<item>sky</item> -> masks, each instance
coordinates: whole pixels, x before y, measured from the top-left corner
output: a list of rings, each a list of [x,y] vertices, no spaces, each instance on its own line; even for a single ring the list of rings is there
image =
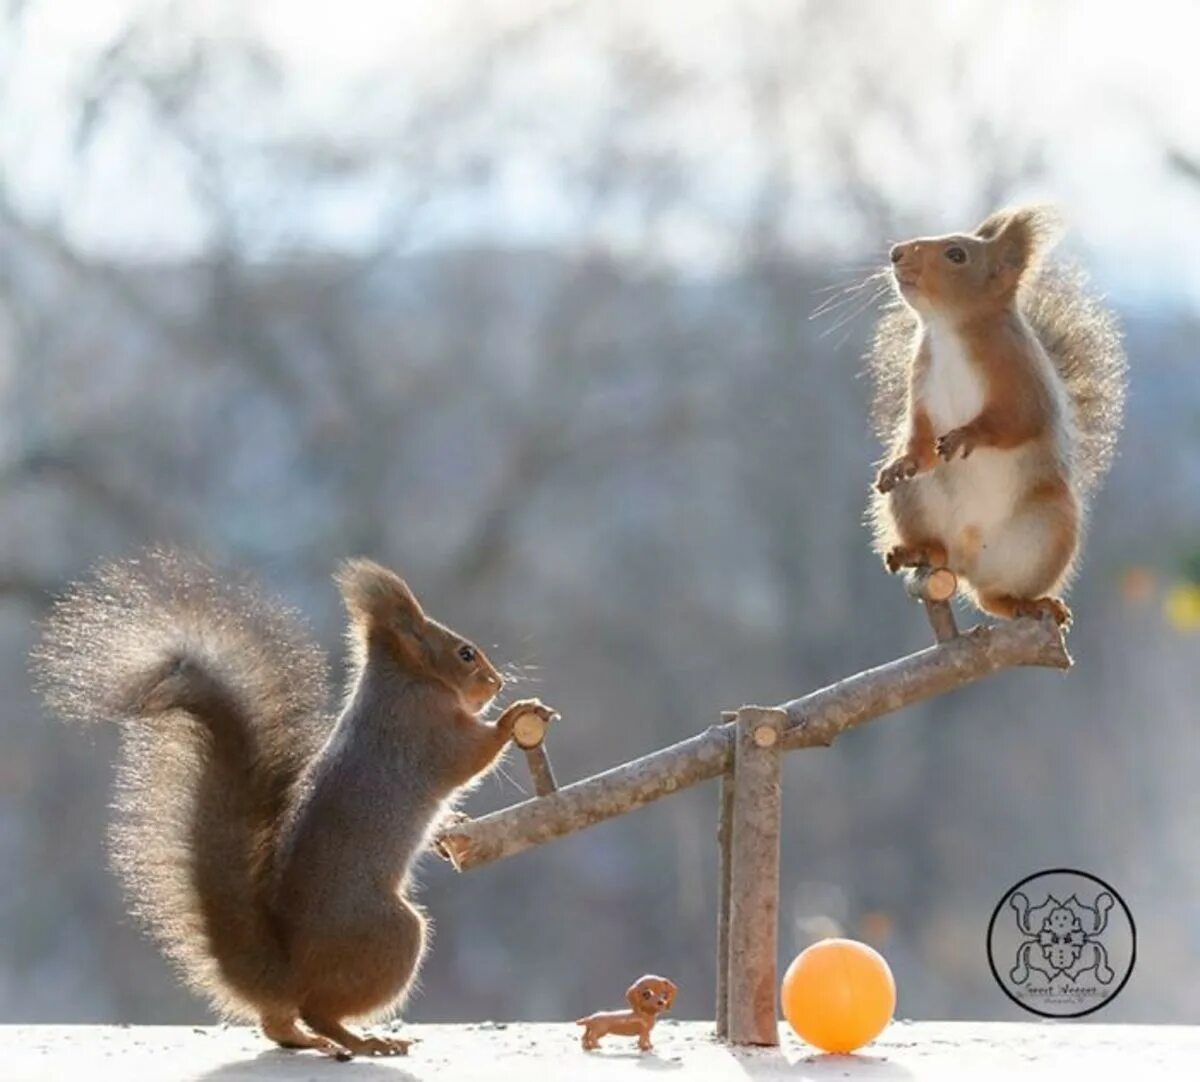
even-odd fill
[[[766,57],[798,80],[777,138],[803,179],[793,239],[800,248],[836,247],[842,235],[836,177],[811,155],[813,115],[852,100],[850,84],[865,71],[883,93],[906,106],[920,129],[920,139],[858,118],[850,105],[839,123],[859,126],[866,166],[878,189],[936,232],[970,225],[953,217],[972,186],[974,161],[963,143],[969,113],[983,114],[1015,146],[1038,140],[1046,146],[1046,168],[1025,194],[1063,205],[1077,246],[1106,285],[1133,305],[1200,304],[1200,184],[1186,182],[1166,166],[1171,145],[1200,156],[1200,72],[1193,46],[1200,37],[1200,5],[1188,2],[1080,0],[850,2],[815,41],[795,32],[810,5],[719,0],[592,3],[497,92],[496,112],[521,133],[511,138],[505,164],[467,198],[433,202],[425,241],[432,245],[490,238],[525,243],[562,243],[581,227],[578,207],[563,190],[543,151],[570,154],[588,137],[614,90],[597,61],[598,44],[617,34],[636,35],[701,75],[658,123],[638,118],[638,139],[665,141],[682,155],[712,217],[744,200],[762,151],[747,108],[744,72],[748,56]],[[164,142],[135,103],[111,112],[103,133],[80,155],[72,122],[82,74],[136,14],[164,7],[144,0],[34,0],[19,34],[1,41],[0,163],[9,197],[36,216],[58,218],[78,244],[134,258],[187,258],[206,241],[178,149]],[[187,33],[259,39],[275,53],[285,76],[284,90],[272,103],[228,101],[224,121],[249,141],[292,127],[344,131],[349,140],[394,124],[413,95],[450,80],[477,60],[471,45],[487,27],[503,30],[575,5],[542,1],[450,0],[425,3],[199,0],[174,6]],[[288,235],[308,227],[324,246],[355,248],[378,234],[381,210],[406,177],[391,173],[373,177],[315,207],[290,208],[260,192],[264,209],[288,218]],[[664,248],[692,266],[718,261],[728,242],[696,215],[671,222]],[[616,216],[604,224],[618,246],[629,223]]]

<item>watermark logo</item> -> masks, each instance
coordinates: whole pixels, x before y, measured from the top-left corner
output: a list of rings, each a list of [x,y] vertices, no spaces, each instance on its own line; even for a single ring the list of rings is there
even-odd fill
[[[1006,995],[1024,1009],[1044,1017],[1079,1017],[1100,1009],[1115,998],[1130,978],[1136,957],[1136,929],[1129,909],[1113,887],[1091,874],[1071,869],[1053,869],[1033,874],[1012,887],[997,904],[988,927],[988,955],[992,973]]]

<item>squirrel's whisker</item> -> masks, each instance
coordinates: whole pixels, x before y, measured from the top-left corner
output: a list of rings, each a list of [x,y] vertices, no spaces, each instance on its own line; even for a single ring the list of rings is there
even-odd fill
[[[851,301],[847,302],[846,309],[835,322],[821,333],[821,337],[827,337],[861,316],[886,294],[887,286],[882,283],[878,283],[866,294]]]
[[[510,774],[502,763],[498,763],[496,767],[495,772],[497,779],[502,779],[508,782],[523,796],[529,796],[529,792]]]
[[[869,277],[874,277],[878,267],[874,264],[855,269],[854,277],[816,288],[811,292],[823,296],[833,293],[838,293],[857,288],[864,280],[861,276],[869,273]]]
[[[836,311],[848,304],[854,303],[860,291],[873,286],[877,289],[887,275],[888,271],[880,270],[871,274],[849,286],[842,289],[835,295],[826,299],[809,315],[809,320],[814,320]]]

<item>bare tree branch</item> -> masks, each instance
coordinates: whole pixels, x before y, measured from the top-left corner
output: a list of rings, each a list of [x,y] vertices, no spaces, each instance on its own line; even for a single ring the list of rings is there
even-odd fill
[[[1166,153],[1168,165],[1181,176],[1194,183],[1200,184],[1200,158],[1178,147],[1173,146],[1168,148]]]
[[[34,451],[0,468],[0,490],[53,477],[69,486],[112,517],[125,523],[143,536],[151,536],[163,530],[163,517],[137,494],[114,482],[95,467],[93,459],[78,446],[50,451]]]
[[[35,574],[12,568],[0,568],[0,603],[9,600],[17,601],[40,608],[46,604],[54,592],[60,585],[58,581],[40,577]]]

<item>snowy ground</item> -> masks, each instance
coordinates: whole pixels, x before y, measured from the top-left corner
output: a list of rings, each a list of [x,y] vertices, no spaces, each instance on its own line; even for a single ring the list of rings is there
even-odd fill
[[[1056,1082],[1094,1078],[1191,1079],[1200,1077],[1200,1027],[1112,1026],[1100,1024],[1055,1024],[894,1023],[879,1040],[857,1056],[821,1056],[786,1031],[779,1050],[733,1050],[715,1043],[710,1023],[662,1021],[655,1031],[655,1051],[639,1056],[631,1041],[608,1038],[600,1052],[584,1053],[578,1046],[576,1026],[557,1024],[501,1024],[413,1026],[403,1032],[418,1041],[407,1058],[340,1063],[311,1054],[277,1051],[250,1029],[193,1027],[0,1026],[0,1077],[7,1082],[114,1078],[127,1082],[168,1082],[179,1079],[227,1080],[336,1079],[346,1082],[494,1082],[505,1079],[535,1082],[612,1082],[674,1075],[689,1082],[850,1079],[1025,1080]]]

